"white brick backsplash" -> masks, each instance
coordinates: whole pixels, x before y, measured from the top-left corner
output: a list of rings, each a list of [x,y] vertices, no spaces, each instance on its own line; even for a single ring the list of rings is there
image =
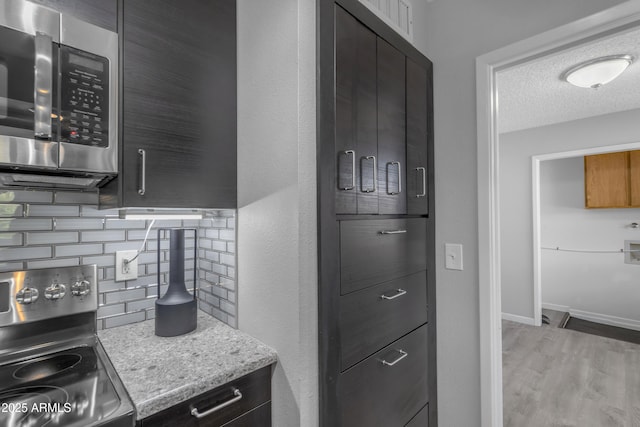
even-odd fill
[[[135,313],[125,314],[125,315],[106,318],[103,320],[105,329],[124,325],[132,323],[140,322],[146,320],[145,312],[137,312]]]
[[[75,266],[80,265],[80,258],[57,258],[55,259],[51,259],[35,261],[28,261],[26,269],[51,268],[64,267],[71,266]]]
[[[14,218],[12,219],[0,219],[0,230],[7,231],[23,231],[46,230],[52,230],[52,226],[53,222],[52,219],[35,219],[37,218],[30,219]]]
[[[79,241],[78,232],[30,232],[26,233],[27,238],[27,245],[46,244],[74,243],[76,243]]]
[[[98,309],[97,315],[99,318],[116,315],[121,314],[126,314],[125,307],[125,303],[117,303],[119,304],[107,305],[101,305]]]
[[[235,257],[234,255],[226,254],[221,254],[219,255],[220,263],[230,266],[235,266]]]
[[[0,190],[0,203],[51,203],[53,200],[53,193],[49,191],[14,190]]]
[[[21,270],[25,267],[24,266],[22,262],[0,262],[0,272],[13,271]]]
[[[230,230],[224,229],[226,230],[220,230],[219,233],[219,237],[221,240],[234,241],[235,241],[235,230]]]
[[[146,230],[147,224],[145,220],[125,220],[121,219],[107,218],[105,222],[105,229],[141,229]]]
[[[28,204],[26,210],[27,216],[32,217],[78,217],[80,212],[80,206],[52,205],[44,205]]]
[[[106,255],[94,256],[86,257],[82,257],[82,264],[95,264],[99,267],[106,267],[114,265],[115,261],[115,258],[113,254]]]
[[[146,297],[146,293],[144,289],[131,289],[133,290],[128,290],[112,292],[105,294],[105,304],[109,304],[128,301],[136,299],[141,299]]]
[[[102,229],[104,220],[99,218],[83,218],[67,219],[63,219],[57,218],[55,224],[55,230],[81,230]]]
[[[88,255],[93,255],[102,254],[103,248],[103,244],[78,244],[76,245],[60,245],[56,246],[55,257],[77,256]]]
[[[45,247],[32,247],[10,248],[0,250],[0,255],[4,261],[12,261],[32,259],[45,258],[50,258],[52,255],[52,248],[49,246]]]
[[[23,216],[24,211],[23,209],[23,205],[19,204],[2,204],[0,207],[0,217],[19,217]]]
[[[139,278],[124,282],[115,282],[115,252],[121,250],[139,250],[151,220],[126,220],[118,218],[118,210],[99,210],[97,192],[55,191],[0,190],[0,242],[1,254],[0,271],[94,264],[98,265],[98,310],[98,328],[106,328],[154,318],[157,293],[157,229],[173,227],[198,228],[197,282],[199,305],[202,310],[236,327],[235,264],[235,210],[207,211],[204,220],[157,220],[138,259]],[[161,296],[167,291],[169,260],[169,231],[164,231],[161,237]],[[193,251],[195,240],[188,231],[185,246],[185,284],[190,291],[193,287]]]
[[[97,191],[90,192],[72,191],[55,191],[54,202],[56,204],[62,204],[95,205],[98,203],[98,195]]]
[[[127,312],[134,312],[146,309],[155,307],[156,298],[151,297],[151,298],[147,297],[147,298],[141,300],[131,301],[126,302]]]
[[[110,230],[106,231],[84,231],[80,233],[82,242],[98,242],[117,241],[121,241],[125,240],[125,232],[122,230]]]
[[[0,247],[15,246],[23,246],[23,233],[0,233]]]

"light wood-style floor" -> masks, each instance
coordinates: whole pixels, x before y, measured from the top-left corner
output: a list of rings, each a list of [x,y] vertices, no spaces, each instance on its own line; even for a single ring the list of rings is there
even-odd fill
[[[557,324],[563,313],[545,311],[551,318],[551,325],[534,327],[503,320],[503,365],[504,427],[640,427],[640,345],[558,328]]]

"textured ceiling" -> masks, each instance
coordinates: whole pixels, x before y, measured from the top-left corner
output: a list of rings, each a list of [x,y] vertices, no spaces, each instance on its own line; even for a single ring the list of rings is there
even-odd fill
[[[640,29],[636,28],[618,34],[534,60],[502,71],[497,74],[498,94],[498,129],[500,133],[508,132],[628,110],[640,108]],[[636,60],[618,79],[597,89],[578,88],[560,79],[560,75],[566,70],[577,64],[594,58],[618,54],[631,54]]]

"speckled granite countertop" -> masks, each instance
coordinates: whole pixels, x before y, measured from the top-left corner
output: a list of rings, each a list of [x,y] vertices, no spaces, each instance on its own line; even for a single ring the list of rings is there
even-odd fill
[[[253,337],[230,327],[205,313],[199,311],[196,330],[185,335],[174,337],[159,337],[155,335],[155,324],[153,320],[119,327],[98,332],[98,336],[131,397],[136,408],[138,419],[141,419],[275,362],[276,352]]]

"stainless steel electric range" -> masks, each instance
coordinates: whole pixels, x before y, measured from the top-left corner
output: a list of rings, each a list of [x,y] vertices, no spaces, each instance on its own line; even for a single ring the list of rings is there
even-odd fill
[[[0,427],[48,427],[131,426],[135,425],[135,413],[133,405],[96,335],[97,287],[97,270],[95,265],[0,273]]]

